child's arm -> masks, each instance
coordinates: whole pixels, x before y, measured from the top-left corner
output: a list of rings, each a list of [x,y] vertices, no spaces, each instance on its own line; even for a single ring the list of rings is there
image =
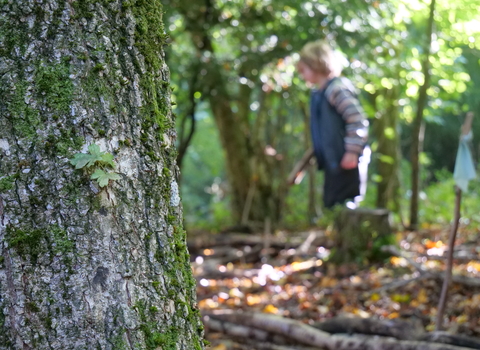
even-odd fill
[[[365,116],[362,108],[353,90],[353,86],[349,88],[342,80],[337,80],[327,88],[325,94],[330,104],[334,107],[344,120],[346,125],[346,134],[344,139],[345,147],[345,153],[341,162],[341,167],[345,169],[354,169],[358,164],[358,158],[362,153],[368,137],[368,122]]]
[[[358,166],[358,162],[359,156],[357,153],[346,152],[343,156],[340,164],[342,169],[353,169],[357,167]]]

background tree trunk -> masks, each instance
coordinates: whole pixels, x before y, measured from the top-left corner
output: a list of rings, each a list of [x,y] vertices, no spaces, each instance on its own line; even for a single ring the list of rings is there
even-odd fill
[[[432,37],[434,23],[435,5],[435,0],[431,0],[430,7],[429,17],[426,30],[426,35],[423,50],[423,55],[422,70],[424,78],[424,82],[419,91],[419,95],[417,103],[417,110],[413,124],[411,154],[411,163],[412,168],[411,173],[412,189],[412,193],[410,205],[410,227],[415,230],[418,225],[419,196],[420,188],[420,160],[419,156],[423,149],[424,123],[423,117],[424,113],[424,109],[427,103],[428,99],[427,91],[430,85],[430,60]]]
[[[206,0],[195,2],[180,0],[169,1],[181,14],[186,23],[186,30],[190,33],[192,42],[203,65],[200,71],[204,93],[207,97],[225,155],[225,164],[231,198],[232,213],[236,223],[246,220],[250,223],[263,223],[266,217],[270,217],[274,224],[278,221],[281,205],[286,189],[272,181],[274,171],[281,172],[279,163],[275,164],[264,154],[267,144],[263,133],[266,120],[259,120],[257,124],[250,119],[262,119],[258,112],[253,113],[250,106],[255,92],[253,87],[258,87],[260,81],[258,75],[252,74],[252,70],[259,70],[276,58],[283,58],[287,52],[284,46],[259,57],[242,60],[238,72],[231,74],[233,62],[224,62],[224,53],[218,51],[218,47],[211,44],[215,41],[210,30],[219,23],[220,14],[211,0]],[[244,37],[238,45],[253,46],[252,42]],[[247,79],[249,83],[238,83]]]
[[[174,144],[175,135],[170,107],[169,72],[163,61],[162,45],[165,39],[159,1],[89,1],[45,0],[41,2],[0,0],[0,232],[0,349],[202,349],[202,328],[195,305],[195,281],[190,268],[177,183]],[[69,162],[77,152],[85,152],[90,143],[113,155],[120,178],[101,188],[84,169],[76,170]]]
[[[192,72],[192,76],[189,82],[188,97],[189,108],[188,108],[186,113],[181,117],[178,139],[178,154],[176,159],[178,167],[182,170],[182,164],[188,148],[193,138],[194,134],[196,130],[196,124],[195,113],[197,105],[195,97],[195,93],[197,90],[197,84],[200,64],[196,63],[191,67]]]
[[[377,119],[373,125],[373,132],[378,141],[378,164],[377,169],[380,180],[377,185],[377,195],[376,204],[377,208],[387,208],[395,212],[399,212],[398,193],[400,186],[399,176],[398,174],[400,155],[399,142],[400,136],[398,130],[398,125],[399,113],[397,104],[399,95],[398,88],[385,89],[383,99],[387,105],[382,109],[380,118]]]

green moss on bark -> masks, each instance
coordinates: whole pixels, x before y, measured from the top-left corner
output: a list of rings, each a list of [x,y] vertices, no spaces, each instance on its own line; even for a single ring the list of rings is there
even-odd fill
[[[61,254],[66,259],[66,254],[74,249],[75,243],[69,239],[66,231],[57,225],[52,225],[44,229],[18,228],[11,226],[7,226],[5,239],[11,247],[15,249],[20,256],[25,259],[29,258],[31,263],[35,264],[40,256],[50,252],[54,254]]]
[[[6,99],[7,112],[7,117],[12,123],[15,134],[28,140],[34,140],[37,136],[37,130],[42,123],[38,111],[32,108],[25,102],[27,98],[27,90],[29,87],[29,83],[23,80],[23,77],[12,91],[6,91],[0,87],[0,91]]]
[[[156,311],[152,313],[152,308],[157,308],[154,306],[149,307],[150,315],[147,311],[147,301],[139,301],[134,305],[134,309],[138,312],[141,322],[140,329],[144,336],[146,348],[148,350],[156,350],[159,346],[164,350],[176,350],[176,345],[178,342],[180,330],[173,326],[168,327],[165,331],[158,331],[158,323],[156,320]]]
[[[137,0],[123,3],[124,10],[131,9],[136,21],[135,40],[135,45],[143,57],[147,69],[145,74],[141,75],[141,85],[144,98],[146,102],[141,110],[143,119],[143,126],[148,128],[153,127],[158,128],[157,135],[158,139],[162,141],[164,131],[169,128],[173,128],[173,123],[166,117],[170,112],[166,97],[170,96],[169,83],[156,75],[164,69],[163,48],[167,40],[162,19],[162,3],[158,0]]]
[[[11,226],[7,226],[7,233],[5,239],[11,247],[15,248],[19,255],[25,258],[30,257],[30,261],[34,264],[36,263],[39,255],[43,252],[42,245],[42,240],[43,234],[42,230],[34,230],[16,229]]]
[[[0,192],[3,192],[8,191],[14,188],[14,183],[15,179],[14,176],[7,176],[0,179]]]
[[[63,61],[58,64],[49,64],[41,62],[38,66],[35,76],[37,95],[45,98],[46,106],[60,113],[68,113],[72,104],[74,87],[73,83],[69,76],[70,74],[70,57],[64,57]]]
[[[14,51],[18,48],[21,54],[25,53],[27,45],[29,41],[28,34],[28,25],[25,21],[23,23],[14,18],[10,21],[0,21],[0,42],[4,43],[0,47],[0,56],[5,57],[12,57]],[[6,1],[0,5],[1,7],[8,6]]]

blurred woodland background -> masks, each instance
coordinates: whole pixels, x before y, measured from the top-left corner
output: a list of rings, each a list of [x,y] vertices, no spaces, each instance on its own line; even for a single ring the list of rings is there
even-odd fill
[[[370,121],[370,142],[374,156],[369,171],[370,184],[364,206],[388,208],[397,214],[397,218],[414,226],[418,224],[447,224],[452,216],[454,196],[452,175],[460,127],[467,111],[480,110],[480,27],[477,0],[423,2],[414,0],[396,1],[342,1],[198,0],[192,1],[168,0],[165,5],[167,30],[171,38],[167,53],[176,104],[179,149],[178,162],[182,171],[181,188],[187,228],[218,230],[241,221],[262,222],[267,216],[274,224],[284,227],[308,226],[316,221],[320,213],[321,174],[312,169],[301,185],[288,188],[284,182],[288,173],[309,146],[308,113],[309,90],[295,71],[296,54],[306,42],[319,39],[330,40],[335,46],[345,67],[343,73],[354,81],[360,92],[360,99]],[[480,224],[478,183],[474,183],[465,199],[465,216],[476,225]],[[479,140],[474,137],[474,159],[478,160]],[[473,133],[478,135],[480,124],[474,121]]]
[[[480,27],[477,0],[439,0],[428,2],[414,0],[360,1],[224,0],[165,0],[165,21],[171,42],[167,50],[167,62],[171,72],[178,132],[178,162],[182,172],[181,187],[187,229],[218,230],[237,223],[263,224],[267,218],[273,227],[300,228],[315,224],[321,216],[320,200],[321,188],[320,174],[313,167],[300,185],[287,187],[285,180],[292,167],[310,145],[308,122],[309,90],[295,71],[296,54],[307,41],[326,39],[336,47],[344,64],[344,75],[353,80],[359,90],[361,101],[370,121],[370,144],[374,155],[369,170],[369,186],[363,207],[391,209],[398,222],[413,228],[432,224],[447,225],[452,218],[454,205],[453,170],[461,125],[468,110],[477,114],[480,107]],[[479,181],[474,181],[463,200],[463,218],[476,227],[480,227]],[[480,122],[473,120],[473,157],[478,161]]]
[[[219,328],[215,328],[214,312],[220,309],[261,312],[289,317],[310,324],[344,314],[393,320],[406,314],[418,314],[427,332],[435,329],[435,318],[444,321],[437,308],[443,276],[445,244],[454,214],[455,196],[453,174],[461,126],[468,112],[474,112],[472,154],[477,165],[480,154],[480,97],[480,26],[478,0],[296,1],[292,0],[165,0],[165,23],[171,44],[166,48],[172,83],[178,134],[178,163],[181,169],[181,188],[185,224],[190,237],[189,248],[197,283],[198,301],[213,349],[276,349],[255,344],[241,346],[227,338],[217,337],[212,331],[227,332],[226,321],[236,324],[239,320],[221,319]],[[309,90],[295,71],[297,53],[306,42],[324,38],[335,47],[344,66],[344,74],[354,82],[370,122],[370,145],[372,150],[367,195],[362,205],[367,208],[385,208],[391,211],[398,229],[393,237],[404,252],[392,251],[393,257],[376,265],[348,265],[332,269],[328,262],[328,250],[335,247],[329,234],[334,215],[321,209],[322,175],[312,165],[301,184],[289,187],[286,182],[288,174],[310,145],[309,116]],[[452,332],[479,337],[478,310],[480,299],[476,282],[480,269],[477,244],[480,227],[480,182],[475,179],[462,199],[459,245],[454,268],[454,291],[447,304],[447,329]],[[246,225],[258,232],[275,231],[275,239],[266,241],[262,234],[246,237],[211,235],[238,224]],[[307,228],[315,226],[326,230],[309,232]],[[424,339],[410,334],[405,339]],[[251,336],[241,336],[242,342],[249,341]],[[253,325],[251,317],[242,326]],[[366,257],[361,251],[356,262]],[[239,332],[254,332],[247,327]]]

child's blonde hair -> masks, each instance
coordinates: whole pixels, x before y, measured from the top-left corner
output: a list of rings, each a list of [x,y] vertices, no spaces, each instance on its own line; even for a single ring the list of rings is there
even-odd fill
[[[341,74],[342,68],[339,62],[338,56],[337,58],[334,52],[328,43],[322,40],[317,40],[319,41],[310,42],[305,45],[300,52],[300,59],[299,64],[304,64],[306,65],[316,72],[322,74],[329,76],[329,75],[338,76]]]

